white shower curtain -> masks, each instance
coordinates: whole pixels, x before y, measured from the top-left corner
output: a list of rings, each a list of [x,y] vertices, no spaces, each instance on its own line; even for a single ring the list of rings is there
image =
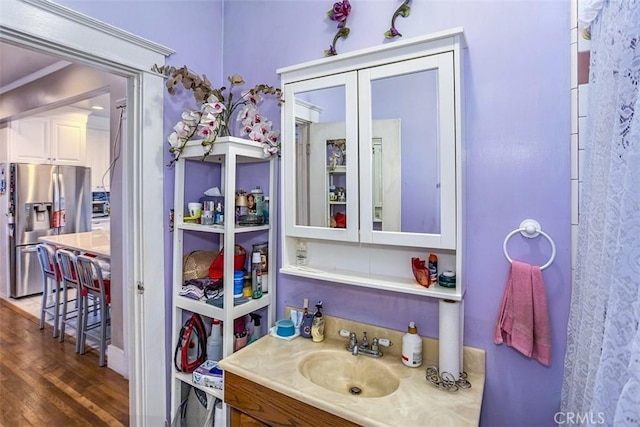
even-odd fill
[[[584,177],[581,200],[576,270],[572,293],[561,407],[564,416],[557,419],[574,424],[597,424],[623,426],[640,426],[640,120],[640,0],[581,0],[582,6],[579,16],[589,23],[592,35],[587,132],[579,134],[581,138],[586,136]]]

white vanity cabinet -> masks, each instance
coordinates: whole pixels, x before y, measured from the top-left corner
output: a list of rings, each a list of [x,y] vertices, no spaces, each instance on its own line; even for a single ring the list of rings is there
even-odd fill
[[[459,28],[421,37],[399,41],[280,69],[285,100],[282,119],[283,149],[282,183],[283,187],[282,273],[348,284],[457,300],[462,300],[464,285],[461,277],[462,147],[462,51],[464,47],[463,30]],[[438,270],[450,269],[458,273],[456,289],[432,286],[428,289],[418,285],[414,279],[411,267],[411,257],[426,259],[431,252],[439,256]],[[296,265],[296,248],[302,239],[307,247],[307,265]],[[311,109],[315,114],[304,114]]]
[[[171,368],[171,417],[175,420],[181,401],[181,390],[184,383],[201,389],[211,395],[222,399],[223,391],[192,383],[192,374],[177,371],[173,359],[181,327],[191,313],[201,314],[209,333],[212,319],[222,320],[223,358],[234,352],[234,320],[259,310],[266,311],[266,317],[262,316],[262,327],[267,329],[275,323],[276,288],[275,283],[276,249],[275,220],[270,220],[268,224],[244,226],[235,224],[235,194],[238,184],[246,170],[259,166],[246,174],[254,175],[263,189],[268,189],[270,198],[274,202],[269,204],[269,218],[276,218],[276,200],[277,193],[276,158],[265,158],[262,143],[231,137],[217,137],[211,153],[203,161],[203,148],[200,141],[189,141],[175,165],[174,226],[173,235],[173,302]],[[193,250],[219,251],[224,247],[223,290],[223,308],[179,295],[183,282],[183,259]],[[263,288],[268,290],[262,297],[234,306],[234,257],[232,248],[242,239],[251,242],[268,241],[267,271],[274,272],[263,276]],[[187,203],[197,201],[205,191],[213,187],[219,187],[224,198],[224,225],[207,225],[185,222]],[[252,246],[245,243],[246,257],[245,267],[250,271]],[[199,248],[184,249],[188,239]],[[195,173],[188,173],[191,167]]]
[[[8,130],[8,157],[10,162],[84,166],[86,162],[86,132],[87,114],[77,113],[51,115],[32,117],[12,121]]]

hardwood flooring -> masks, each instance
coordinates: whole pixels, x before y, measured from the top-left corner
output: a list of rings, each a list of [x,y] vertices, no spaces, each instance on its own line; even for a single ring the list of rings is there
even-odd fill
[[[107,368],[98,366],[98,351],[90,350],[83,355],[76,354],[74,339],[67,337],[63,343],[52,337],[52,331],[49,325],[40,331],[36,318],[0,298],[0,426],[12,427],[17,426],[124,426],[128,425],[129,415],[128,381],[118,373]]]

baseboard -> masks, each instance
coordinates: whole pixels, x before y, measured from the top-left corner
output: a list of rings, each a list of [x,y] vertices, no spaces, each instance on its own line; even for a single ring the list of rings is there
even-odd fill
[[[109,368],[120,374],[124,377],[128,379],[129,378],[128,365],[128,360],[125,356],[124,350],[112,345],[107,346],[107,364]]]

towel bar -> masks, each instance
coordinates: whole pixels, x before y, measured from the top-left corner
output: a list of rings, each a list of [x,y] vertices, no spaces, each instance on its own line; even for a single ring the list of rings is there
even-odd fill
[[[509,256],[507,250],[507,246],[508,240],[518,232],[526,238],[534,238],[540,235],[544,236],[550,243],[552,251],[549,261],[540,267],[542,271],[552,264],[556,255],[556,247],[551,237],[547,233],[543,232],[540,225],[537,221],[530,219],[526,219],[521,222],[519,227],[508,234],[505,239],[503,245],[503,251],[505,256],[511,264],[512,260]]]

